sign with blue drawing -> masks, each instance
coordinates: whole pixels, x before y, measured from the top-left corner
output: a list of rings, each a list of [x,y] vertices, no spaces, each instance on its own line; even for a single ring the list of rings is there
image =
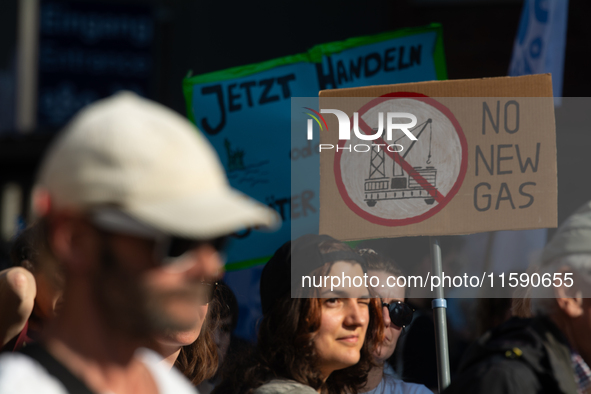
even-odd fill
[[[232,243],[228,253],[228,270],[245,268],[265,262],[282,243],[301,234],[318,231],[319,195],[318,190],[319,174],[318,141],[312,140],[301,146],[292,146],[290,138],[291,97],[317,97],[319,90],[325,89],[446,79],[441,26],[434,24],[426,27],[402,30],[316,46],[305,53],[247,66],[186,78],[183,83],[189,117],[209,139],[222,159],[232,186],[276,209],[284,221],[283,229],[271,234],[247,231]],[[296,173],[307,175],[300,189],[297,180],[291,179],[291,165],[301,168]]]

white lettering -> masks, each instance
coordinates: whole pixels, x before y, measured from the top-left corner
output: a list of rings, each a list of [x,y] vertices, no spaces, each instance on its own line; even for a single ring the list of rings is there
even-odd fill
[[[359,139],[368,141],[369,140],[374,140],[381,137],[383,133],[384,126],[383,125],[383,112],[378,113],[378,121],[379,125],[378,129],[375,134],[371,135],[366,135],[359,130],[359,119],[358,121],[359,115],[357,112],[354,112],[354,122],[353,129],[355,134]]]
[[[387,112],[387,139],[392,141],[392,131],[395,129],[399,129],[403,131],[407,137],[413,141],[418,139],[407,129],[414,127],[417,123],[417,119],[415,115],[409,113],[399,112]],[[392,122],[394,118],[406,118],[411,119],[411,123],[394,123]]]
[[[387,146],[387,150],[390,152],[402,152],[403,148],[403,146],[399,144],[391,144]],[[398,147],[401,149],[397,150],[394,150],[393,146],[394,147]]]
[[[321,109],[320,112],[324,114],[324,113],[328,113],[336,115],[338,119],[339,125],[339,139],[344,140],[350,140],[350,122],[349,118],[345,112],[339,110],[333,109]]]

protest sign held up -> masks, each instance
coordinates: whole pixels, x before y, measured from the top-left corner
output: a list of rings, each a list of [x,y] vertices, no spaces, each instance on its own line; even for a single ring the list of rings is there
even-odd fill
[[[434,82],[324,91],[320,93],[320,113],[334,108],[344,111],[358,127],[349,140],[339,139],[337,117],[328,113],[324,115],[329,131],[320,133],[321,188],[320,232],[347,240],[402,236],[466,234],[485,231],[530,229],[556,226],[557,193],[555,127],[550,75],[535,75],[526,77]],[[402,114],[413,114],[417,120],[409,129],[416,139],[412,139],[400,129],[395,129],[396,123],[409,123]],[[366,138],[377,133],[382,136],[370,142]]]

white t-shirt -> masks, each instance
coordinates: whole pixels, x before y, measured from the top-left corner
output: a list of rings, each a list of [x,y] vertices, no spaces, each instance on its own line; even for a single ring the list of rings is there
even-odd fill
[[[376,388],[362,394],[434,394],[428,388],[421,384],[409,383],[403,381],[395,378],[385,373],[384,376]]]
[[[21,353],[5,353],[0,356],[0,393],[5,394],[68,394],[66,389],[60,381],[50,374],[35,360]],[[142,348],[136,351],[136,356],[144,363],[151,373],[160,394],[198,394],[198,392],[184,376],[175,368],[171,370],[159,363],[162,359],[158,354],[150,350]],[[109,392],[101,394],[114,394]]]

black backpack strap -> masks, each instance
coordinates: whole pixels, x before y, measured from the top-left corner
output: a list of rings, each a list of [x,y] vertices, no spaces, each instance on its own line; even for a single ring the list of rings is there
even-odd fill
[[[35,360],[45,368],[47,372],[61,382],[65,387],[69,394],[96,394],[88,388],[84,382],[83,382],[69,371],[66,367],[57,360],[43,347],[38,344],[33,344],[28,346],[23,347],[19,352],[22,353]]]

